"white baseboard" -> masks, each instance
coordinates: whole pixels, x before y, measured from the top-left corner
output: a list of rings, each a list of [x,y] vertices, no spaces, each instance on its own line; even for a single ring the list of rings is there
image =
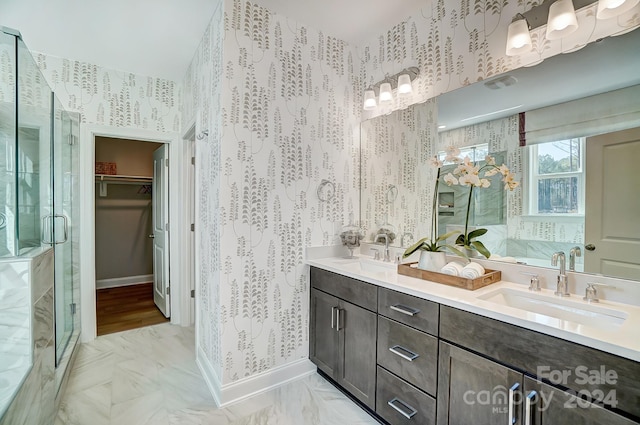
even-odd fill
[[[249,397],[259,394],[312,374],[316,372],[316,366],[307,358],[302,359],[279,366],[259,374],[254,375],[244,379],[224,385],[220,385],[220,380],[200,348],[198,348],[197,362],[204,376],[206,382],[218,407],[224,407],[242,400]]]
[[[221,382],[216,372],[199,345],[197,343],[196,352],[196,362],[211,393],[217,406],[221,406]]]
[[[153,274],[149,274],[147,275],[141,275],[107,279],[96,280],[96,289],[102,289],[120,287],[138,284],[142,283],[153,282]]]

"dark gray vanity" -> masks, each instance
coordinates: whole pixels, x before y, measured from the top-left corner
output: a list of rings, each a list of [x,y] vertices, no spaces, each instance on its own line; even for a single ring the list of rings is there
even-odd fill
[[[486,424],[623,425],[640,423],[640,363],[582,345],[344,276],[312,266],[310,273],[311,285],[310,358],[324,374],[380,420],[390,424],[432,424],[445,425]]]

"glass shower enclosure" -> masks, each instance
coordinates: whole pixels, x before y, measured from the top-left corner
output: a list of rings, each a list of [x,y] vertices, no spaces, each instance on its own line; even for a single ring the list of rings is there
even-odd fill
[[[14,259],[19,260],[35,250],[53,249],[54,266],[53,287],[55,355],[56,367],[66,364],[79,333],[79,312],[76,307],[79,303],[78,222],[78,151],[79,119],[78,114],[67,112],[51,90],[32,56],[17,31],[0,26],[0,260],[6,263]],[[10,279],[3,276],[0,286],[0,315],[7,302],[3,288],[12,286]],[[0,356],[12,342],[11,329],[0,333]],[[33,315],[29,318],[32,328],[39,318]]]

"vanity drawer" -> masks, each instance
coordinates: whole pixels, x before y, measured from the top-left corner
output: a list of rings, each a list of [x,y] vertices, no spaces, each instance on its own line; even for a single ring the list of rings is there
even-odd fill
[[[375,312],[377,305],[377,286],[321,269],[314,267],[310,267],[310,276],[311,286],[322,291],[330,294],[359,306]]]
[[[378,315],[377,363],[410,383],[432,395],[436,394],[437,378],[437,368],[438,342],[437,338]]]
[[[405,382],[379,366],[377,367],[377,375],[376,413],[390,424],[395,425],[415,424],[426,425],[435,424],[436,414],[436,403],[435,399],[409,384]]]
[[[436,336],[438,335],[439,322],[439,304],[434,302],[380,287],[378,290],[378,313],[385,316],[420,330]]]

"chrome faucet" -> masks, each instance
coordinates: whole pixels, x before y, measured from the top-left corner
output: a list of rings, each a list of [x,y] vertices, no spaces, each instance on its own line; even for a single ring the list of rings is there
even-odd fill
[[[384,238],[385,242],[385,247],[383,261],[388,262],[390,262],[389,243],[389,239],[387,234],[383,233],[380,233],[375,235],[374,240],[375,243],[378,243],[378,239],[380,238]]]
[[[557,252],[552,255],[551,262],[552,266],[557,266],[560,261],[559,270],[559,274],[557,278],[557,288],[554,294],[557,296],[564,297],[570,296],[570,293],[568,291],[568,283],[566,273],[566,258],[564,252]]]
[[[570,249],[569,262],[569,270],[571,271],[575,271],[575,261],[576,257],[581,257],[581,248],[578,246],[576,246]]]

